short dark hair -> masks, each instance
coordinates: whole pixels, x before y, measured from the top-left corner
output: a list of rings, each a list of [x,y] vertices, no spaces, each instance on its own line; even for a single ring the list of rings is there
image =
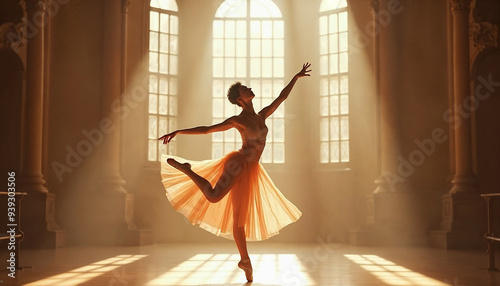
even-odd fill
[[[241,106],[237,100],[238,97],[240,96],[239,91],[239,87],[241,86],[241,82],[235,82],[228,90],[227,97],[230,102],[239,106]]]

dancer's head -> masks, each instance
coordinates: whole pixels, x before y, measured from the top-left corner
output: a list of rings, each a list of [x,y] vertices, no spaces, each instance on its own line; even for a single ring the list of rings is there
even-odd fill
[[[239,82],[235,82],[229,89],[227,94],[228,100],[232,103],[237,105],[241,107],[242,106],[241,102],[246,100],[250,100],[255,96],[251,89],[246,86],[243,85]]]

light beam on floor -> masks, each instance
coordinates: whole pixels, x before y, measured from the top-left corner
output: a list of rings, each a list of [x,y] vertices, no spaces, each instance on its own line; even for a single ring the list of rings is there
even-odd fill
[[[236,266],[240,259],[239,255],[233,254],[198,254],[193,256],[156,278],[150,281],[146,284],[151,286],[158,285],[202,285],[236,283],[242,283],[246,282],[244,272]],[[250,256],[254,272],[254,283],[260,283],[282,285],[313,285],[315,284],[295,254],[255,254]]]
[[[37,281],[25,285],[33,286],[50,285],[68,285],[66,286],[79,285],[103,274],[114,270],[125,265],[146,257],[148,255],[119,255],[114,257],[113,257],[71,270],[67,272],[56,275]]]
[[[352,261],[388,285],[411,285],[434,286],[451,285],[446,283],[439,281],[396,264],[395,263],[375,255],[344,254],[344,256]]]

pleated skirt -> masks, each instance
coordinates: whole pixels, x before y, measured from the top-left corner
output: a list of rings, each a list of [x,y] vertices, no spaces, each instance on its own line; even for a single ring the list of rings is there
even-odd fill
[[[173,158],[182,163],[189,162],[193,171],[210,182],[214,186],[224,172],[224,164],[239,151],[234,151],[219,159],[200,161],[192,161],[169,155],[163,155],[161,162],[161,172],[162,182],[166,190],[166,195],[175,210],[184,215],[194,225],[198,225],[202,228],[218,236],[229,239],[233,239],[233,227],[235,218],[238,227],[245,226],[245,234],[248,241],[258,241],[267,239],[279,233],[279,230],[291,223],[297,221],[302,214],[298,208],[288,200],[284,196],[275,185],[260,163],[245,161],[241,167],[235,184],[226,196],[216,203],[209,202],[201,191],[188,176],[166,163],[167,158]],[[234,210],[238,210],[238,215],[233,216]]]

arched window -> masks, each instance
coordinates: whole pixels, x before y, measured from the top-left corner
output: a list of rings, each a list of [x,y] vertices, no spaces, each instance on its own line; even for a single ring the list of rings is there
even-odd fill
[[[346,0],[322,0],[320,7],[319,27],[320,49],[320,154],[319,158],[321,163],[342,163],[349,162],[350,158],[349,149],[349,78],[348,73],[349,69],[348,60],[348,19],[347,4]]]
[[[230,103],[226,98],[227,90],[234,82],[239,81],[251,87],[255,94],[254,107],[257,111],[271,103],[274,98],[278,96],[284,85],[284,26],[280,10],[272,0],[226,0],[218,7],[213,24],[213,119],[214,123],[218,123],[238,112],[238,107]],[[285,144],[284,104],[265,122],[269,128],[267,144],[261,159],[265,163],[284,163],[285,157]],[[214,133],[212,139],[212,154],[214,158],[218,158],[229,152],[238,148],[241,144],[241,139],[236,130],[232,129],[221,133]]]
[[[175,130],[177,126],[177,85],[178,63],[178,17],[177,13],[178,9],[175,0],[151,0],[150,4],[149,25],[149,94],[148,111],[149,115],[148,142],[148,161],[159,161],[162,153],[165,153],[167,147],[170,154],[174,153],[176,148],[175,140],[168,145],[164,145],[156,139],[165,133]]]

